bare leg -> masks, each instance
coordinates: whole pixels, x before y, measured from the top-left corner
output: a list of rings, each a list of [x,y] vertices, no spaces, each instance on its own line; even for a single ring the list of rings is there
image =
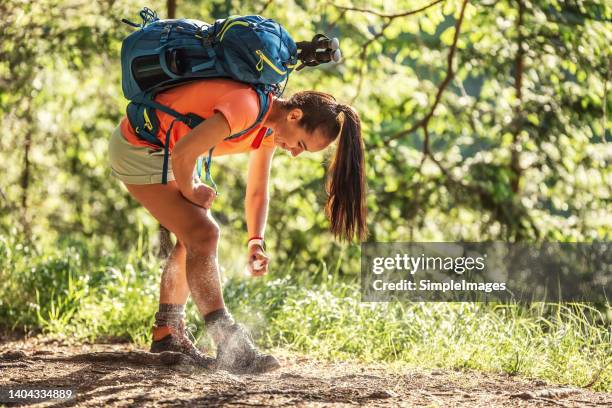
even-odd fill
[[[197,249],[191,250],[187,249],[186,262],[187,276],[187,280],[193,299],[196,304],[201,315],[204,316],[211,312],[225,307],[222,293],[217,256],[217,246],[219,235],[219,228],[216,222],[213,218],[209,210],[205,210],[206,215],[211,225],[214,225],[211,231],[211,241],[214,245],[199,244]]]
[[[210,212],[192,203],[183,197],[174,181],[170,181],[167,185],[158,184],[144,185],[125,185],[134,198],[142,204],[162,225],[175,234],[177,238],[185,247],[185,270],[186,280],[193,299],[202,315],[224,307],[217,261],[217,247],[219,236],[219,229]],[[180,280],[181,268],[176,268],[176,264],[173,260],[167,266],[164,274],[168,273],[170,279],[162,284],[160,299],[171,299],[186,300],[184,287]],[[176,255],[177,260],[181,259],[180,249]],[[179,279],[172,279],[173,275]]]
[[[187,270],[191,272],[187,274],[187,278],[193,299],[196,304],[201,315],[204,316],[211,312],[225,307],[222,292],[219,274],[219,269],[216,254],[200,254],[192,252],[187,252]]]
[[[186,271],[186,247],[178,240],[167,260],[162,273],[160,287],[160,304],[177,304],[184,305],[188,298],[190,289],[187,282]]]
[[[266,372],[277,368],[281,365],[273,356],[259,352],[242,326],[235,323],[225,309],[219,276],[219,270],[217,260],[217,247],[219,236],[219,228],[209,211],[195,205],[184,198],[178,189],[175,182],[171,182],[166,185],[157,184],[151,185],[126,185],[130,193],[163,225],[175,234],[177,238],[185,246],[185,268],[188,285],[191,295],[206,323],[217,345],[216,365],[221,368],[244,373]],[[172,260],[164,273],[169,277],[167,281],[162,283],[160,298],[184,300],[181,296],[185,296],[184,285],[181,281],[180,266],[177,270]],[[215,315],[224,316],[222,320],[212,320]],[[177,260],[181,258],[180,251],[175,248]]]

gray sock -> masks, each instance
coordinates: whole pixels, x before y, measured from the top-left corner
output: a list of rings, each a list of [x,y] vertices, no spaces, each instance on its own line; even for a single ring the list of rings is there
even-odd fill
[[[208,313],[204,317],[205,324],[207,331],[211,336],[216,344],[222,341],[223,337],[223,333],[225,328],[234,324],[235,322],[231,314],[224,308]]]
[[[185,316],[184,309],[185,306],[180,304],[163,304],[159,303],[159,311],[155,315],[155,326],[159,327],[163,326],[167,326],[178,327],[183,320]]]

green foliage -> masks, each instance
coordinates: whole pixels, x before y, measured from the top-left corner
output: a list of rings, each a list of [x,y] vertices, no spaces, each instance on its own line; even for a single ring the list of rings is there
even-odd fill
[[[356,358],[366,362],[387,362],[414,366],[486,370],[546,379],[559,383],[586,385],[597,377],[596,389],[609,390],[612,385],[612,373],[610,356],[612,352],[612,335],[609,324],[612,312],[608,307],[608,317],[586,305],[535,304],[531,306],[460,303],[363,303],[359,301],[359,287],[356,283],[339,281],[336,276],[322,274],[320,280],[292,275],[253,282],[231,281],[227,286],[227,296],[234,310],[245,319],[251,318],[251,324],[271,346],[281,346],[327,359],[351,360]]]
[[[447,0],[412,15],[392,16],[425,6],[424,1],[281,1],[202,0],[178,3],[177,14],[209,21],[232,14],[260,13],[282,22],[297,40],[310,39],[317,31],[340,37],[344,58],[342,63],[293,74],[285,95],[308,88],[333,93],[339,101],[353,104],[361,115],[366,152],[370,241],[443,241],[526,240],[589,241],[610,239],[612,221],[610,147],[612,8],[609,1],[481,0],[468,3],[456,45],[454,39],[462,1]],[[123,0],[78,2],[14,0],[0,3],[0,125],[4,132],[0,145],[0,325],[81,339],[121,338],[147,343],[155,305],[159,261],[151,254],[157,224],[110,175],[106,154],[108,137],[123,115],[126,102],[121,95],[119,60],[120,40],[133,29],[119,22],[124,16],[135,20],[141,5]],[[295,159],[279,151],[273,163],[267,242],[273,261],[271,277],[250,283],[235,278],[226,288],[228,302],[272,345],[282,345],[332,358],[346,357],[438,366],[498,370],[584,385],[610,360],[610,320],[585,306],[544,305],[541,309],[463,304],[360,304],[353,280],[359,269],[359,247],[333,243],[324,214],[324,179],[329,153],[308,154]],[[228,276],[244,268],[246,230],[243,210],[247,157],[234,156],[216,159],[212,170],[221,192],[212,211],[222,227],[221,265]],[[595,387],[610,390],[612,379],[608,365]],[[426,125],[393,140],[393,136],[412,127],[431,113]],[[163,16],[164,1],[147,2]],[[449,81],[432,113],[432,107],[446,77]],[[448,56],[453,46],[452,77],[448,77]],[[198,314],[191,308],[189,317],[196,324]]]
[[[596,378],[594,388],[612,391],[612,334],[610,327],[612,312],[608,305],[604,314],[587,305],[573,304],[535,304],[531,306],[460,303],[361,303],[357,281],[341,276],[338,264],[330,268],[322,261],[312,274],[298,274],[291,263],[275,270],[268,276],[258,279],[235,277],[225,280],[225,299],[238,320],[247,324],[262,344],[305,353],[324,359],[356,359],[367,362],[385,362],[397,365],[485,370],[546,379],[551,381],[585,386]],[[41,329],[47,335],[74,341],[131,340],[147,348],[156,305],[156,292],[160,268],[149,247],[123,254],[107,254],[95,259],[95,243],[71,242],[54,249],[41,251],[34,247],[25,247],[5,237],[0,238],[0,327],[23,325],[34,331]],[[186,317],[199,342],[207,342],[201,319],[191,303]]]
[[[145,253],[135,250],[123,255],[117,249],[112,253],[105,252],[97,256],[97,240],[61,242],[57,247],[43,249],[36,246],[26,246],[9,237],[0,236],[0,326],[34,332],[40,330],[68,339],[99,340],[114,338],[141,342],[148,338],[154,310],[157,305],[157,277],[160,272],[159,262],[149,251]]]
[[[307,88],[331,92],[341,101],[353,103],[361,114],[367,151],[371,240],[602,240],[610,236],[609,169],[609,115],[604,116],[604,106],[610,103],[610,94],[604,95],[604,85],[609,82],[611,7],[604,2],[572,3],[549,1],[478,1],[467,4],[452,64],[455,73],[428,123],[430,157],[423,157],[423,128],[389,142],[391,136],[410,127],[427,115],[447,71],[447,56],[452,45],[461,2],[449,0],[404,17],[382,17],[424,6],[414,1],[334,4],[312,1],[291,3],[224,1],[178,3],[177,14],[209,21],[231,14],[261,12],[284,23],[296,39],[305,39],[320,31],[341,37],[345,61],[292,75],[286,94]],[[11,136],[1,138],[0,227],[6,234],[15,227],[27,238],[52,243],[60,236],[98,237],[107,250],[117,241],[125,249],[135,244],[139,218],[149,230],[157,225],[109,174],[105,142],[123,114],[125,104],[120,91],[119,49],[121,39],[133,29],[119,22],[122,17],[137,19],[138,6],[124,1],[97,1],[77,5],[56,0],[29,2],[24,0],[2,4],[2,45],[0,49],[0,109],[3,129]],[[323,212],[325,171],[328,153],[311,154],[295,159],[279,151],[274,162],[268,234],[268,245],[278,261],[294,260],[300,270],[314,270],[310,259],[336,260],[342,251],[351,260],[342,272],[353,273],[359,249],[333,244]],[[232,156],[218,159],[213,170],[222,192],[214,211],[230,244],[242,243],[246,234],[242,209],[247,157]],[[150,3],[163,16],[164,2]],[[372,10],[344,10],[343,6]]]

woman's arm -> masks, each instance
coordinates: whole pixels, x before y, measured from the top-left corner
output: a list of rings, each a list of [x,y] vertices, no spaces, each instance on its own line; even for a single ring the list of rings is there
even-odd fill
[[[272,160],[275,149],[274,147],[262,147],[262,148],[252,151],[249,158],[247,185],[245,199],[245,212],[249,237],[259,236],[263,237],[267,218],[269,195],[268,184]]]
[[[251,152],[249,160],[247,186],[245,198],[245,213],[249,238],[254,237],[263,237],[265,229],[268,211],[269,195],[269,179],[272,160],[275,149],[274,147],[262,147]],[[257,245],[253,245],[248,252],[249,269],[254,276],[261,275],[267,272],[268,266],[268,258],[265,254],[263,249]],[[259,260],[261,263],[261,268],[257,270],[252,269],[254,260]]]
[[[184,197],[198,205],[202,205],[204,200],[202,199],[203,185],[195,185],[193,181],[193,175],[198,157],[206,153],[225,138],[230,135],[230,127],[224,116],[220,113],[216,113],[204,121],[189,132],[177,142],[171,155],[173,172],[178,186]],[[210,187],[211,193],[214,197],[214,190]]]

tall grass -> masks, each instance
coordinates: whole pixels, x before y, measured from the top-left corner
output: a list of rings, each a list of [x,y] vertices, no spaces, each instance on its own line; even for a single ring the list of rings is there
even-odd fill
[[[128,254],[103,252],[99,257],[91,257],[96,242],[60,242],[56,247],[41,249],[21,244],[11,237],[0,236],[0,325],[11,330],[19,329],[28,332],[42,331],[49,334],[68,339],[91,340],[127,340],[143,343],[147,341],[153,313],[157,303],[157,280],[159,276],[159,261],[149,252],[143,252],[139,246]]]
[[[359,359],[366,362],[390,362],[422,367],[473,369],[536,377],[556,382],[581,386],[590,385],[599,390],[612,390],[612,333],[610,327],[609,306],[606,314],[586,304],[534,304],[530,306],[465,303],[361,303],[358,282],[344,282],[331,275],[316,284],[308,283],[309,278],[296,278],[297,274],[289,274],[282,278],[267,278],[255,282],[234,281],[227,285],[227,297],[235,313],[252,324],[269,346],[281,346],[327,359]]]
[[[338,264],[330,269],[322,261],[316,273],[307,275],[294,270],[292,265],[280,265],[267,276],[259,279],[232,277],[225,284],[226,301],[237,318],[251,327],[262,344],[268,347],[282,347],[324,359],[357,359],[367,362],[387,362],[394,365],[485,370],[540,378],[555,382],[583,386],[591,384],[597,390],[612,391],[612,334],[610,326],[611,311],[609,306],[602,311],[584,304],[535,304],[531,306],[460,303],[361,303],[357,279],[338,276]],[[150,340],[150,332],[157,301],[158,283],[161,265],[143,240],[130,251],[103,252],[93,256],[96,242],[59,242],[56,247],[43,249],[24,246],[9,236],[0,237],[0,326],[31,331],[42,331],[48,335],[69,339],[99,341],[119,339],[132,341],[145,347]],[[191,304],[188,310],[188,320],[197,338],[204,341],[201,320]]]

